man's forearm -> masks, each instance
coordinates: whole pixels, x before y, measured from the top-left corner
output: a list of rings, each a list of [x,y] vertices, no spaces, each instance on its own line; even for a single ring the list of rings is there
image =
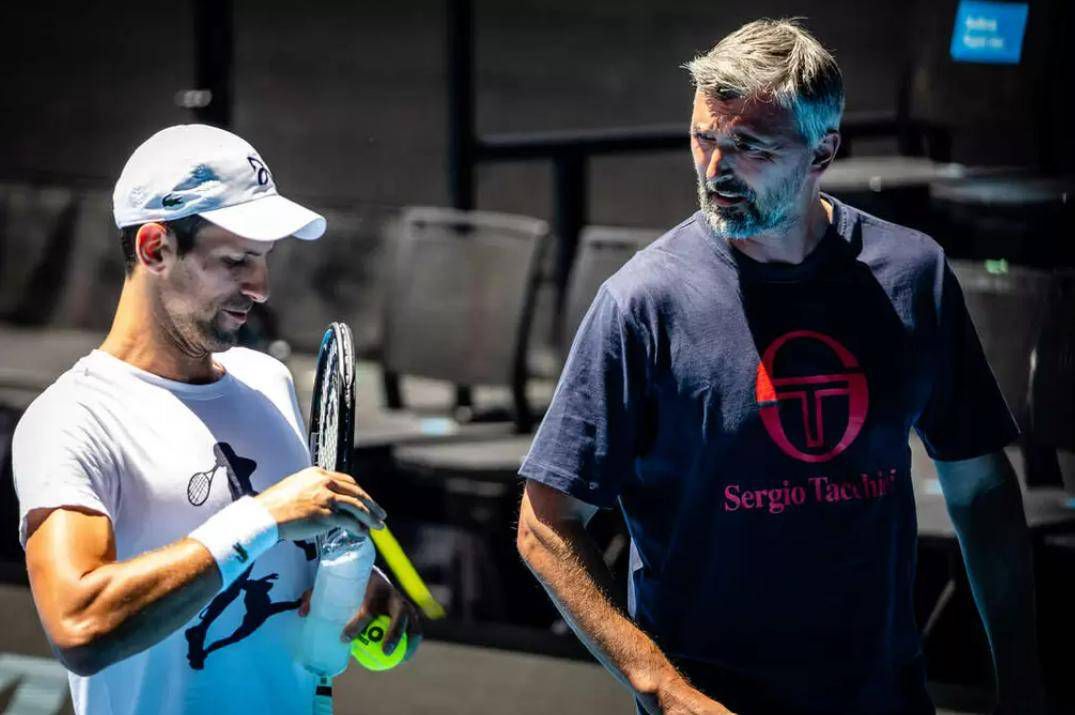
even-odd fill
[[[519,548],[523,558],[542,584],[565,619],[586,647],[621,683],[630,688],[651,712],[658,712],[657,699],[662,684],[670,678],[680,677],[674,667],[653,641],[631,621],[621,606],[614,603],[610,595],[613,591],[611,575],[592,541],[581,524],[567,523],[551,526],[524,516],[520,525]]]
[[[154,645],[171,634],[199,612],[221,587],[221,577],[214,559],[200,542],[185,538],[172,544],[125,561],[106,564],[81,577],[67,599],[69,603],[62,627],[49,630],[63,663],[77,674],[91,674]],[[35,599],[54,598],[53,594],[35,593]]]
[[[999,702],[1003,705],[1042,698],[1037,650],[1033,567],[1030,540],[1018,483],[1005,459],[1002,464],[995,462],[990,467],[1007,473],[981,489],[970,499],[949,504],[949,511],[958,534],[972,592],[983,621],[991,647],[997,679]]]

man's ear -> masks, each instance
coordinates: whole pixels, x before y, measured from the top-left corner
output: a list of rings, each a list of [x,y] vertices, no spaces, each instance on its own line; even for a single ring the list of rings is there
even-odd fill
[[[147,223],[139,227],[135,237],[135,253],[138,263],[151,273],[160,273],[165,268],[165,257],[171,249],[171,238],[164,226],[159,223]]]
[[[829,132],[824,135],[813,153],[810,169],[819,173],[819,174],[829,167],[836,157],[840,144],[840,136],[839,132],[834,130]]]

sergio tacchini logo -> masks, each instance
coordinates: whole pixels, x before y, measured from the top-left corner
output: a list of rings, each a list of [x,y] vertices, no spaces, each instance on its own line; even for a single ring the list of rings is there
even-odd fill
[[[811,463],[827,462],[846,450],[859,434],[867,417],[869,398],[867,382],[857,358],[843,345],[832,337],[816,331],[798,330],[780,336],[767,347],[757,368],[756,385],[756,398],[761,419],[770,437],[785,454],[800,461]],[[781,350],[792,348],[800,341],[816,341],[827,347],[838,360],[844,370],[832,373],[781,377],[774,374],[774,365]],[[781,402],[793,401],[799,405],[805,444],[795,445],[789,438],[781,418]],[[825,401],[835,398],[847,399],[847,423],[843,425],[826,423]]]

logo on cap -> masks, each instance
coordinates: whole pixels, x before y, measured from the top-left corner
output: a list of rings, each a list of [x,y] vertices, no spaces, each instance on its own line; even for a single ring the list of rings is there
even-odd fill
[[[866,420],[869,402],[867,382],[856,357],[843,345],[828,335],[814,331],[801,330],[787,333],[774,340],[766,349],[757,370],[756,383],[756,398],[761,419],[770,437],[785,454],[802,462],[817,463],[829,461],[847,449],[859,434]],[[814,375],[777,376],[774,369],[778,354],[790,350],[792,359],[802,347],[811,348],[804,343],[820,343],[831,354],[842,369]],[[784,403],[789,403],[783,413],[791,412],[801,420],[801,444],[794,444],[785,428],[781,408]],[[845,413],[847,423],[841,424]],[[836,400],[842,401],[838,408]]]
[[[255,175],[257,182],[260,186],[267,186],[271,180],[271,175],[264,163],[257,157],[251,154],[247,159],[255,173]]]
[[[173,208],[182,204],[184,200],[180,197],[169,194],[162,198],[161,202],[163,207],[168,208]]]

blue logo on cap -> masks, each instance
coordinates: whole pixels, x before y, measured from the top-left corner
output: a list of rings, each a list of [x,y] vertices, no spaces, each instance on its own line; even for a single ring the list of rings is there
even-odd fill
[[[271,179],[270,173],[264,163],[256,155],[250,155],[247,158],[255,174],[257,182],[260,186],[267,186]]]

